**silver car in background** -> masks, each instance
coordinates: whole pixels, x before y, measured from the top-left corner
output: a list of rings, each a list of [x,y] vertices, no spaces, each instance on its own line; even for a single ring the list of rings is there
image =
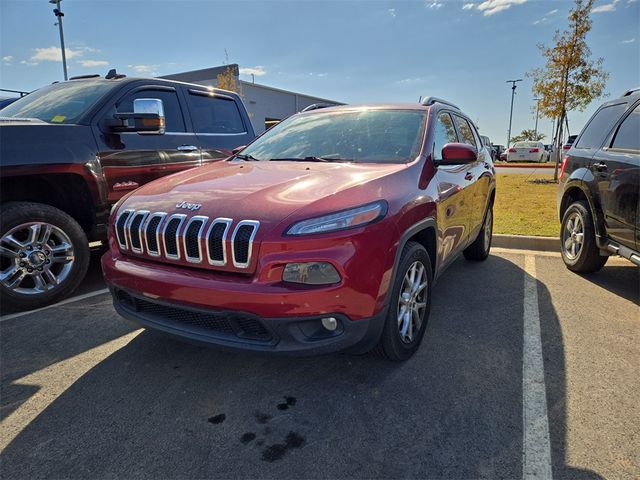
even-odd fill
[[[542,163],[547,161],[547,156],[542,142],[527,141],[513,143],[515,144],[507,150],[507,162],[535,162]]]

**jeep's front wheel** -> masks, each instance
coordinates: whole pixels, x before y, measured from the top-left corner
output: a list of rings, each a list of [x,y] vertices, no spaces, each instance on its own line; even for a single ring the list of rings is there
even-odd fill
[[[608,259],[607,255],[602,257],[596,243],[593,219],[588,204],[584,201],[577,201],[570,205],[563,216],[560,235],[562,259],[569,270],[579,273],[595,272],[603,268]]]
[[[408,242],[402,252],[394,284],[390,292],[391,298],[386,320],[380,340],[374,351],[378,355],[394,361],[404,361],[409,359],[418,348],[423,338],[430,311],[432,275],[431,263],[427,252],[423,246],[414,242]]]
[[[86,235],[78,223],[70,216],[58,209],[44,204],[25,202],[11,202],[2,206],[0,222],[0,295],[2,299],[3,309],[18,310],[38,308],[60,300],[74,291],[85,276],[88,267],[90,254]]]

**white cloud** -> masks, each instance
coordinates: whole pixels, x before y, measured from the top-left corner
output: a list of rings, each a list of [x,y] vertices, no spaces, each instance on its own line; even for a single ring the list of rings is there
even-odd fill
[[[444,4],[440,2],[436,1],[435,1],[427,3],[427,7],[430,9],[440,9]]]
[[[34,49],[34,53],[30,59],[32,62],[47,61],[62,62],[62,51],[60,47],[52,46],[51,47],[39,48]],[[65,48],[65,51],[67,60],[81,56],[87,52],[94,52],[97,50],[87,47],[82,47],[77,49]]]
[[[82,67],[89,68],[109,65],[109,61],[99,60],[79,60],[77,63],[81,65]]]
[[[549,16],[554,14],[558,12],[559,11],[558,9],[554,9],[550,11],[545,15]]]
[[[389,14],[392,18],[396,18],[397,14],[397,13],[395,8],[391,8],[387,10]]]
[[[14,57],[10,55],[2,57],[2,61],[9,63],[10,62],[14,59]]]
[[[39,65],[39,62],[34,62],[25,60],[21,60],[20,63],[20,64],[30,66],[35,66]]]
[[[527,0],[487,0],[478,5],[478,10],[483,11],[485,16],[490,16],[500,12],[508,9],[512,6],[522,4],[527,2]]]
[[[140,64],[136,65],[128,65],[128,67],[132,69],[137,73],[141,74],[152,75],[157,73],[156,70],[158,66],[159,65],[143,64]]]
[[[240,68],[239,71],[240,74],[245,75],[264,76],[267,72],[264,66],[256,66],[254,67],[248,67]]]
[[[635,42],[636,40],[635,36],[634,38],[629,39],[621,41],[622,44],[630,44]]]
[[[610,3],[604,4],[593,8],[592,13],[602,13],[615,11],[616,9],[615,5],[620,1],[618,0],[614,0]]]
[[[462,7],[463,10],[467,10],[472,9],[476,7],[476,4],[474,3],[464,3]]]
[[[424,81],[424,79],[423,78],[415,77],[411,78],[410,76],[410,78],[406,78],[396,81],[395,83],[399,85],[413,85]]]

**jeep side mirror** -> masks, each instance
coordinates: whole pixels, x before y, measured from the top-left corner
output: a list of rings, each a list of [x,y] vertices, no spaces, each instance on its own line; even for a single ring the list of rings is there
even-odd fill
[[[119,121],[111,125],[111,129],[118,132],[137,132],[143,134],[156,134],[160,135],[165,133],[165,118],[163,104],[162,100],[158,99],[144,98],[140,98],[133,101],[133,113],[116,113],[115,118]]]
[[[437,161],[437,165],[455,165],[468,164],[477,161],[477,152],[476,148],[470,145],[461,143],[447,143],[442,150],[442,159]]]
[[[232,150],[232,155],[235,155],[239,153],[246,148],[246,145],[242,145],[237,147]]]

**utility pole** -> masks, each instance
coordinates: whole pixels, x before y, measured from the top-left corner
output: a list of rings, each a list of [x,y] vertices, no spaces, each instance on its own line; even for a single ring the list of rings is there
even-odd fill
[[[536,101],[536,112],[535,129],[534,140],[537,141],[538,120],[539,114],[539,101],[542,99],[536,98],[532,99],[535,101]]]
[[[64,42],[63,26],[63,22],[62,18],[64,14],[61,9],[61,0],[49,0],[49,3],[56,5],[53,11],[54,15],[57,17],[57,21],[56,25],[59,27],[59,31],[61,48],[64,77],[64,81],[68,80],[67,68],[66,59],[66,54]]]
[[[507,144],[507,149],[510,145],[511,133],[513,108],[515,92],[517,87],[516,88],[516,83],[519,82],[523,81],[522,79],[519,79],[515,80],[509,80],[505,82],[508,83],[512,83],[512,91],[511,100],[510,115]]]

